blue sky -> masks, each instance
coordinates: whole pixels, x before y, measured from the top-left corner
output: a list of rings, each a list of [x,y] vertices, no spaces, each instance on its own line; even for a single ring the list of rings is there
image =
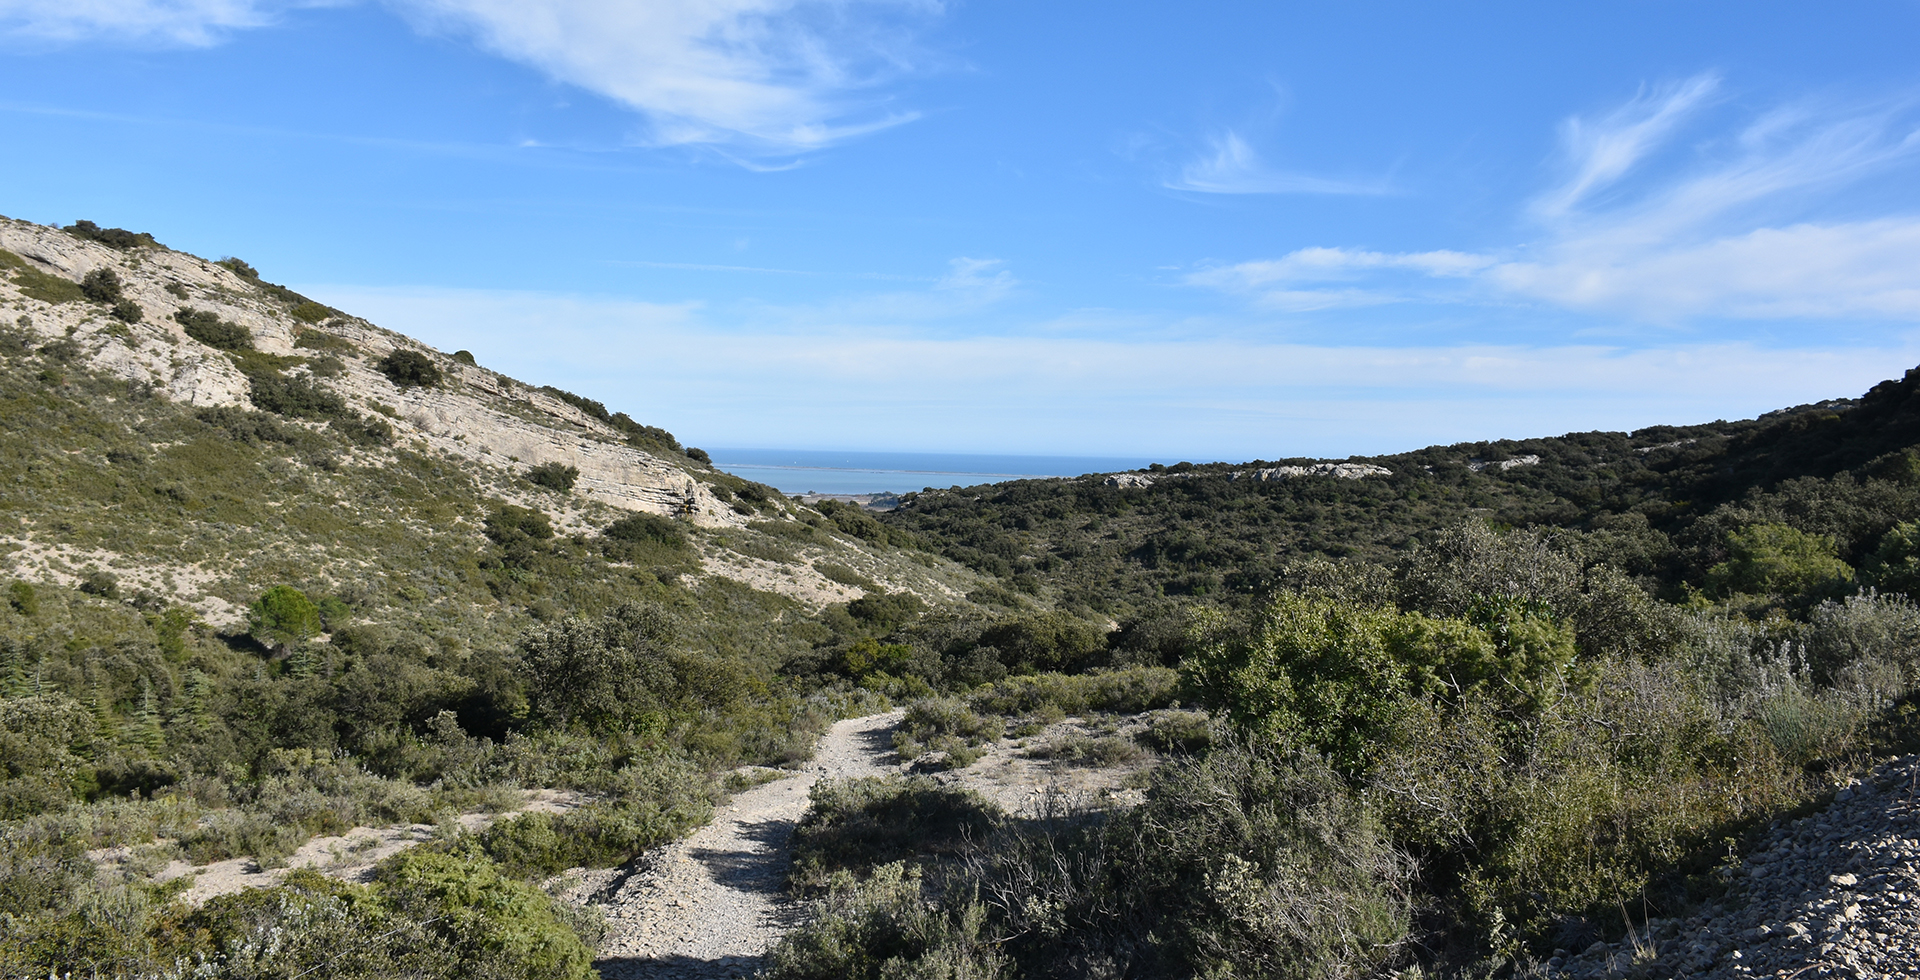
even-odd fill
[[[577,390],[704,445],[1243,459],[1383,453],[1433,443],[1728,418],[1861,390],[1920,361],[1920,2],[1203,4],[739,0],[388,0],[0,0],[0,214],[63,224],[82,217],[144,231],[196,254],[245,257],[271,279],[521,378]]]

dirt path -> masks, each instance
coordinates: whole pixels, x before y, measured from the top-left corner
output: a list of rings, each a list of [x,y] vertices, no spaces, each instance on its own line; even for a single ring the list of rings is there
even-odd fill
[[[897,712],[840,721],[822,738],[813,763],[801,773],[740,792],[707,825],[683,840],[651,852],[629,868],[596,876],[577,891],[606,913],[609,929],[598,968],[608,979],[744,976],[757,970],[763,955],[791,925],[793,912],[783,895],[791,832],[808,807],[810,789],[819,779],[881,775],[892,771],[890,734],[902,716]]]

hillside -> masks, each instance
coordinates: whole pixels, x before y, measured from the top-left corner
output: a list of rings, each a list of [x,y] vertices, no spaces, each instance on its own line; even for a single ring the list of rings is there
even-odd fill
[[[1836,837],[1847,821],[1802,821],[1920,741],[1920,377],[1752,420],[1456,445],[1381,457],[1172,466],[903,495],[891,511],[793,498],[720,472],[665,429],[428,347],[272,283],[240,259],[202,260],[121,228],[0,226],[0,976],[261,977],[765,975],[771,977],[1516,977],[1707,963],[1734,938],[1679,930],[1748,921],[1738,890],[1798,826],[1824,850],[1794,858],[1815,885],[1826,854],[1880,852]],[[1797,946],[1768,955],[1813,968],[1826,953]]]
[[[907,495],[882,521],[922,536],[957,561],[1074,608],[1125,618],[1172,596],[1245,603],[1282,582],[1288,565],[1310,557],[1391,562],[1432,531],[1472,518],[1508,527],[1553,527],[1577,534],[1589,557],[1630,571],[1656,592],[1674,599],[1727,557],[1723,533],[1762,514],[1832,538],[1849,564],[1861,564],[1893,524],[1920,516],[1920,499],[1913,494],[1915,446],[1920,444],[1920,378],[1912,371],[1861,396],[1771,412],[1759,419],[1439,446],[1389,456],[1349,458],[1340,466],[1304,459],[1176,466],[1066,480],[1030,480]]]

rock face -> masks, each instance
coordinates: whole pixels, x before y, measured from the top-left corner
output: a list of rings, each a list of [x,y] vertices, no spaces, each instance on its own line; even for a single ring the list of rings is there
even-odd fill
[[[696,474],[711,469],[677,454],[656,455],[628,445],[624,435],[559,398],[484,368],[460,363],[409,338],[347,315],[330,315],[313,324],[296,319],[287,302],[219,264],[157,246],[120,250],[47,227],[0,217],[0,247],[24,260],[33,271],[77,282],[93,269],[110,268],[121,278],[123,293],[145,313],[139,323],[125,324],[106,315],[104,305],[82,301],[47,303],[25,296],[21,285],[0,269],[0,302],[29,312],[12,316],[13,324],[48,342],[70,338],[91,367],[150,387],[171,401],[199,407],[251,406],[249,381],[222,352],[188,337],[172,315],[183,307],[204,310],[251,330],[257,350],[280,356],[336,355],[345,369],[336,377],[309,379],[345,398],[357,412],[387,418],[402,444],[449,453],[513,474],[546,462],[574,466],[581,472],[574,493],[620,508],[683,517],[703,526],[742,526],[747,519],[722,502]],[[433,388],[399,388],[375,367],[377,360],[402,347],[429,356],[447,380]]]
[[[1348,463],[1316,463],[1307,465],[1293,465],[1234,472],[1231,478],[1235,480],[1276,481],[1315,476],[1328,476],[1341,479],[1356,479],[1392,476],[1392,471],[1386,467],[1370,464]]]
[[[1920,826],[1920,756],[1910,756],[1878,766],[1868,778],[1840,790],[1830,806],[1814,815],[1774,825],[1763,843],[1726,872],[1730,886],[1724,900],[1688,918],[1647,920],[1633,938],[1617,943],[1597,943],[1576,954],[1560,951],[1548,963],[1549,976],[1582,980],[1622,977],[1693,977],[1723,980],[1751,977],[1793,977],[1902,978],[1920,976]]]
[[[1103,482],[1104,486],[1124,489],[1131,488],[1143,488],[1152,486],[1155,481],[1152,477],[1134,473],[1122,473],[1109,476]]]
[[[1490,468],[1504,472],[1515,468],[1536,465],[1541,462],[1541,456],[1529,454],[1498,461],[1469,460],[1467,464],[1468,469],[1474,472],[1480,472]]]

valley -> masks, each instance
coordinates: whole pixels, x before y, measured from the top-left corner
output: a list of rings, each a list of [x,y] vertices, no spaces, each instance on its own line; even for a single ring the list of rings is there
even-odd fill
[[[1808,975],[1877,975],[1870,943],[1915,936],[1907,778],[1920,740],[1920,414],[1920,375],[1754,419],[1438,446],[1385,456],[1186,464],[891,495],[788,495],[715,469],[701,450],[610,406],[435,349],[272,283],[243,260],[206,261],[121,229],[0,220],[0,976],[124,976],[1376,977],[1745,976],[1762,960]],[[1794,887],[1756,885],[1791,858]]]

